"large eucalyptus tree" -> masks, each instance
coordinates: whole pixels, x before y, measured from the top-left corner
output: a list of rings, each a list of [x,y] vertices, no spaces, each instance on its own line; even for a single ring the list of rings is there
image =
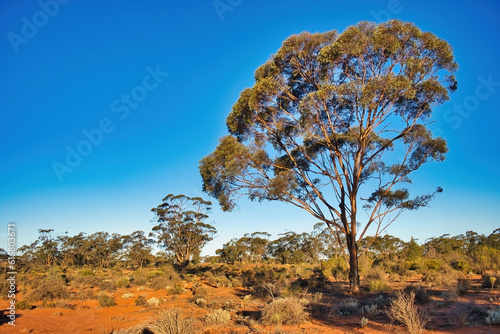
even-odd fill
[[[254,86],[243,91],[226,120],[230,135],[223,137],[215,151],[201,160],[200,167],[205,192],[218,199],[223,210],[231,211],[240,195],[246,195],[253,200],[277,200],[287,202],[305,210],[317,219],[327,224],[331,231],[344,238],[349,255],[350,273],[350,293],[359,292],[358,257],[358,245],[371,227],[374,235],[380,234],[402,211],[416,209],[427,205],[435,192],[411,197],[406,185],[411,183],[410,175],[425,163],[444,160],[448,147],[444,139],[433,137],[428,127],[433,108],[449,99],[448,94],[456,89],[456,81],[453,75],[457,68],[450,44],[429,32],[423,32],[413,24],[393,20],[379,24],[365,22],[349,27],[339,35],[336,31],[321,33],[303,33],[289,37],[273,57],[256,70]],[[359,216],[360,209],[364,209],[368,215]]]

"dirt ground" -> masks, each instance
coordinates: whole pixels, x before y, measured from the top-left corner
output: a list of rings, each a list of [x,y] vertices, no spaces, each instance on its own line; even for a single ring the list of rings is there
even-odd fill
[[[190,300],[193,296],[192,283],[186,283],[183,294],[173,295],[166,290],[139,289],[135,287],[117,289],[111,294],[117,305],[110,307],[100,307],[98,300],[66,300],[64,307],[42,307],[42,303],[34,303],[35,308],[30,310],[16,310],[15,327],[8,324],[9,319],[5,317],[8,300],[0,300],[0,308],[4,314],[0,323],[0,333],[88,333],[111,334],[115,330],[125,329],[155,320],[161,310],[172,308],[181,309],[184,316],[196,318],[197,332],[202,333],[336,333],[406,333],[403,327],[391,323],[383,312],[370,318],[366,327],[361,328],[360,324],[361,314],[347,315],[337,311],[336,306],[340,301],[351,297],[342,292],[347,282],[329,282],[322,291],[322,298],[316,307],[309,309],[309,320],[300,325],[290,326],[265,326],[259,321],[262,309],[267,301],[257,298],[249,298],[250,291],[244,288],[217,288],[202,280],[200,283],[208,287],[211,303],[223,306],[230,305],[231,321],[226,326],[209,326],[203,320],[206,315],[215,309],[201,308]],[[452,302],[443,299],[443,290],[429,290],[430,301],[420,306],[432,319],[427,326],[426,333],[500,333],[500,327],[471,322],[462,328],[451,325],[449,315],[456,305],[471,303],[479,307],[488,308],[500,306],[500,292],[481,288],[481,276],[472,276],[470,280],[470,291]],[[148,299],[152,297],[161,298],[165,301],[157,307],[136,306],[134,299],[141,295]],[[377,294],[363,293],[354,297],[363,305],[376,298]],[[391,285],[392,292],[402,287],[403,283]],[[123,294],[134,294],[133,298],[123,298]],[[22,300],[22,293],[17,293],[16,300]]]

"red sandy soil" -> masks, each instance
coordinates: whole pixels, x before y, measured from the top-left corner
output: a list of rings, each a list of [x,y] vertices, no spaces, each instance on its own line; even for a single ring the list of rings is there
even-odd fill
[[[326,305],[321,309],[312,311],[308,321],[298,326],[264,326],[257,320],[251,320],[253,316],[258,320],[258,314],[266,302],[259,299],[242,300],[244,296],[249,294],[249,290],[242,288],[220,288],[210,287],[209,299],[223,304],[229,302],[233,305],[231,315],[233,320],[239,317],[240,321],[232,321],[227,327],[208,326],[203,323],[204,316],[213,310],[201,308],[188,301],[192,296],[191,283],[187,283],[185,292],[181,295],[169,295],[166,290],[155,291],[147,288],[143,291],[137,291],[137,287],[117,289],[112,295],[117,305],[110,307],[100,307],[97,300],[66,300],[72,308],[45,308],[39,303],[35,303],[36,308],[29,310],[18,310],[14,326],[8,325],[5,315],[0,323],[0,333],[87,333],[110,334],[113,330],[126,329],[138,324],[145,323],[156,319],[161,310],[172,308],[181,309],[184,315],[199,319],[197,326],[199,333],[287,333],[291,334],[306,333],[406,333],[402,326],[392,325],[383,314],[370,320],[365,329],[359,326],[361,315],[346,316],[331,311],[336,299],[350,297],[343,294],[324,294],[322,302]],[[474,327],[456,328],[449,325],[448,314],[450,306],[444,303],[439,290],[430,290],[431,302],[423,306],[431,315],[433,319],[425,333],[500,333],[500,327],[483,325]],[[477,305],[500,307],[500,292],[479,288],[481,276],[471,277],[474,290],[455,302],[473,302]],[[158,307],[144,307],[135,305],[134,298],[126,299],[121,298],[124,293],[133,293],[136,299],[141,294],[148,299],[152,297],[162,298],[166,301]],[[371,294],[363,294],[355,297],[361,302],[373,299],[377,295]],[[0,309],[5,311],[8,306],[8,300],[0,300]],[[20,293],[15,297],[19,301],[23,299]],[[402,288],[394,283],[393,289]],[[248,314],[248,320],[241,321]]]

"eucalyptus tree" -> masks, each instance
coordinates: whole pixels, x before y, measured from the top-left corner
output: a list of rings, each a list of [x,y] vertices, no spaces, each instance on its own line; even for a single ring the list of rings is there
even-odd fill
[[[123,245],[124,243],[125,252],[124,256],[130,263],[142,269],[144,264],[148,262],[151,257],[152,245],[154,241],[152,238],[148,238],[143,231],[139,230],[129,235],[122,236]]]
[[[376,236],[397,218],[402,211],[416,209],[427,205],[435,193],[442,190],[411,197],[407,185],[411,182],[410,175],[425,163],[443,160],[448,149],[444,139],[433,136],[428,126],[433,108],[445,102],[456,88],[454,73],[457,69],[451,46],[430,32],[423,32],[413,24],[392,20],[381,24],[365,22],[349,27],[344,32],[304,33],[288,37],[274,56],[256,70],[254,87],[244,89],[226,120],[230,135],[221,138],[215,151],[201,160],[200,167],[204,190],[218,200],[223,210],[229,211],[235,208],[238,198],[243,195],[253,200],[274,200],[287,202],[307,211],[316,219],[327,224],[332,232],[339,231],[345,238],[350,267],[350,293],[359,292],[358,257],[358,242],[370,231]],[[368,214],[359,219],[361,208]]]
[[[213,226],[205,222],[209,218],[208,214],[211,210],[211,202],[203,200],[202,198],[196,197],[192,198],[184,195],[176,195],[170,194],[165,197],[160,205],[152,210],[155,214],[155,220],[157,224],[153,228],[152,236],[156,236],[158,243],[169,253],[173,255],[176,263],[181,266],[186,266],[194,255],[199,254],[204,245],[208,242],[212,240],[216,230]]]

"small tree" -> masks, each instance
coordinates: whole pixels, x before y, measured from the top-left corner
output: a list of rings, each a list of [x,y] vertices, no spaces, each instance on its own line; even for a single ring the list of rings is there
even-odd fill
[[[226,120],[230,135],[222,138],[216,150],[201,161],[200,170],[203,180],[204,191],[218,199],[223,210],[233,210],[240,195],[246,195],[252,200],[276,200],[290,203],[310,213],[314,218],[327,224],[332,232],[344,236],[349,256],[351,293],[359,292],[358,245],[371,226],[376,237],[404,211],[426,206],[434,193],[410,197],[410,191],[401,184],[412,182],[409,176],[427,162],[443,160],[447,151],[445,139],[433,137],[427,126],[433,107],[449,100],[448,93],[457,89],[453,73],[457,68],[450,45],[429,32],[422,32],[414,24],[393,20],[382,24],[363,22],[347,28],[341,35],[334,31],[313,34],[305,33],[289,37],[276,54],[256,71],[254,86],[243,91]],[[358,213],[362,207],[368,213],[363,225],[358,220]]]
[[[157,225],[153,227],[153,231],[152,235],[156,235],[159,244],[172,254],[177,264],[181,266],[187,266],[193,255],[198,254],[206,243],[212,240],[216,230],[212,225],[205,223],[211,208],[210,209],[211,202],[202,199],[198,197],[191,198],[184,195],[176,195],[170,194],[163,199],[163,203],[151,210],[155,213]]]

